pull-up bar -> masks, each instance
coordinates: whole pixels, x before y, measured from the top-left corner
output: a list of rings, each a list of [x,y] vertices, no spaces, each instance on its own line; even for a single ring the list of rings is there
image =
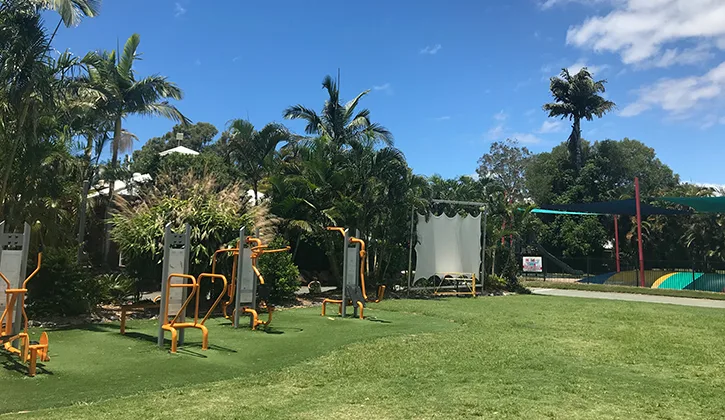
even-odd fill
[[[453,200],[433,199],[432,198],[431,202],[436,203],[452,204],[463,205],[476,206],[480,207],[487,208],[487,204],[482,202],[457,201]]]

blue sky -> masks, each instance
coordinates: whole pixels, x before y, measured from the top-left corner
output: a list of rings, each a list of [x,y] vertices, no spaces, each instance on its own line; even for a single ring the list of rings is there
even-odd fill
[[[139,76],[161,73],[184,89],[185,98],[176,105],[192,120],[211,122],[221,130],[231,118],[248,118],[258,127],[276,120],[301,133],[302,123],[282,120],[282,109],[297,102],[319,110],[326,97],[320,86],[323,76],[341,71],[342,97],[349,100],[362,90],[372,89],[361,105],[371,110],[373,120],[389,128],[416,173],[452,176],[474,173],[479,158],[493,141],[512,136],[535,152],[546,151],[567,138],[570,123],[547,119],[540,106],[549,100],[548,79],[564,67],[574,70],[587,64],[598,78],[608,79],[607,96],[618,104],[617,111],[601,120],[583,123],[583,136],[590,140],[635,138],[656,149],[659,157],[687,181],[725,184],[720,148],[725,132],[725,39],[725,3],[721,0],[471,0],[369,1],[361,3],[322,0],[258,2],[182,0],[104,0],[100,17],[85,20],[78,28],[61,28],[53,47],[80,55],[90,50],[114,48],[135,32],[140,33],[142,59],[135,68]],[[124,127],[144,141],[169,131],[174,123],[160,118],[128,118]],[[56,15],[46,14],[47,25],[55,27]]]

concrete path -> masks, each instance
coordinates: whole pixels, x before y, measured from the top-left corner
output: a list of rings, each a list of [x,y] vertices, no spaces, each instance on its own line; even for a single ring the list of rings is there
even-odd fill
[[[725,309],[725,301],[706,299],[649,295],[624,293],[604,292],[562,289],[531,288],[532,293],[539,295],[587,298],[629,301],[670,304],[688,306]]]

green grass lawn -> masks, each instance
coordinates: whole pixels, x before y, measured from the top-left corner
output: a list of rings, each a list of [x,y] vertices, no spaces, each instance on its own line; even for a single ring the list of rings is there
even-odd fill
[[[661,289],[644,288],[629,286],[598,284],[593,284],[573,282],[533,281],[529,281],[523,280],[522,284],[527,287],[533,287],[563,289],[625,293],[642,294],[663,296],[682,297],[721,300],[725,300],[725,293],[721,293],[705,291],[687,290]]]
[[[29,379],[14,369],[0,370],[1,412],[31,411],[20,418],[82,419],[193,418],[313,419],[342,416],[379,419],[398,418],[507,418],[546,419],[722,418],[725,407],[722,391],[725,381],[725,314],[722,310],[641,303],[540,296],[511,296],[468,299],[384,301],[369,313],[383,322],[320,318],[316,308],[280,312],[277,334],[232,330],[219,320],[210,328],[211,349],[203,353],[193,344],[187,352],[172,356],[145,340],[119,336],[115,329],[99,328],[51,332],[51,354],[54,358],[46,367],[54,373]],[[130,332],[153,332],[150,321],[135,321]]]

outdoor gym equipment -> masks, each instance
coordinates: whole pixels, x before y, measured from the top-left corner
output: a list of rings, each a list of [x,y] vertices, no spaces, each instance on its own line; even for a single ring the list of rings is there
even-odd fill
[[[202,273],[195,277],[188,274],[190,247],[190,226],[186,224],[184,233],[178,234],[171,231],[171,224],[166,224],[164,238],[164,253],[162,275],[162,289],[161,293],[158,336],[157,342],[160,347],[164,348],[164,333],[168,330],[171,334],[171,353],[176,353],[178,345],[183,345],[185,329],[194,328],[202,330],[202,350],[208,350],[208,330],[204,325],[224,296],[224,292],[219,295],[201,320],[199,319],[200,289],[200,284],[203,279],[209,279],[213,282],[217,279],[223,282],[223,291],[227,291],[227,279],[223,275],[211,273]],[[195,300],[194,315],[193,322],[185,322],[186,311],[192,300]]]
[[[0,288],[5,294],[4,308],[0,317],[0,342],[3,346],[4,350],[12,355],[19,356],[22,363],[29,363],[28,373],[31,377],[36,375],[36,367],[38,358],[43,362],[49,361],[48,350],[48,335],[43,331],[38,342],[31,341],[28,332],[28,320],[25,308],[25,297],[28,283],[40,270],[42,259],[42,251],[38,253],[36,269],[26,278],[27,259],[30,236],[30,226],[25,222],[23,234],[13,233],[5,233],[3,221],[0,225],[0,280]]]
[[[383,284],[379,286],[377,292],[377,297],[373,299],[367,296],[365,281],[365,259],[366,255],[365,242],[358,238],[349,235],[349,230],[339,227],[328,227],[327,230],[340,233],[343,237],[344,242],[343,253],[343,276],[342,299],[324,299],[322,305],[322,316],[326,315],[326,308],[327,304],[334,304],[338,305],[338,312],[343,318],[346,314],[346,309],[348,305],[352,305],[355,316],[363,320],[363,313],[366,302],[378,303],[383,299],[386,288]]]
[[[269,303],[269,297],[271,290],[270,284],[266,284],[263,276],[257,267],[258,258],[264,254],[290,251],[290,247],[275,249],[268,249],[268,245],[263,245],[261,239],[245,235],[245,227],[241,228],[237,247],[221,249],[215,252],[212,264],[212,273],[216,272],[217,255],[227,253],[234,257],[232,281],[228,287],[229,300],[222,303],[223,311],[227,319],[232,319],[234,328],[239,328],[239,319],[241,315],[248,315],[250,319],[250,325],[253,331],[260,327],[267,327],[271,323],[274,306]],[[268,316],[266,321],[261,320],[259,316],[262,310],[267,310]],[[231,315],[228,314],[228,307],[234,302],[234,309]]]

